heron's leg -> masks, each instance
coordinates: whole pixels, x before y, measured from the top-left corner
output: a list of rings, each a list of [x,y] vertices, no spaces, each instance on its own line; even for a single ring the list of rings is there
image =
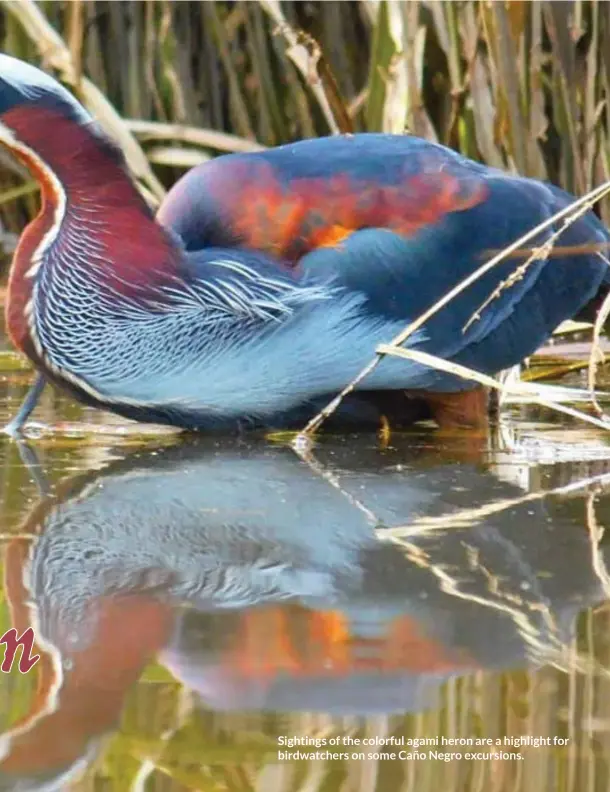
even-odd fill
[[[50,496],[51,492],[51,487],[47,479],[36,451],[21,438],[15,438],[19,454],[22,462],[24,466],[28,471],[39,492],[40,498],[46,498]]]
[[[21,433],[23,426],[34,409],[45,386],[46,380],[42,374],[38,374],[36,379],[15,417],[3,428],[2,432],[13,437],[17,436]]]

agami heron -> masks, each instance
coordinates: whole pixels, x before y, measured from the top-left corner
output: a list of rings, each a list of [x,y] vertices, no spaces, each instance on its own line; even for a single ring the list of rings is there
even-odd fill
[[[491,169],[438,145],[410,136],[364,134],[307,140],[256,153],[221,156],[190,171],[175,185],[154,217],[130,177],[122,154],[70,92],[43,71],[6,55],[0,55],[0,142],[30,169],[42,188],[42,210],[22,234],[10,270],[6,321],[13,344],[32,360],[40,375],[10,430],[20,430],[47,380],[62,387],[83,402],[130,418],[201,430],[257,426],[288,427],[308,419],[370,361],[378,344],[387,341],[484,262],[490,251],[500,250],[571,202],[571,196],[553,186]],[[609,233],[590,211],[563,233],[564,255],[536,260],[486,307],[477,321],[467,324],[473,312],[528,256],[508,258],[449,303],[408,340],[412,347],[490,374],[509,367],[533,353],[562,321],[577,314],[610,279],[603,253]],[[344,406],[342,417],[356,422],[370,415],[372,393],[417,392],[435,405],[468,404],[473,383],[414,362],[385,358]],[[553,224],[533,240],[539,246],[556,230]]]

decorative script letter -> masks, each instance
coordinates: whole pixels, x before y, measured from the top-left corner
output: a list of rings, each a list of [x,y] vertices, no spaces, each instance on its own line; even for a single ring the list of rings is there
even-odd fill
[[[18,639],[17,634],[17,630],[13,628],[4,633],[0,639],[0,646],[5,643],[6,647],[4,659],[0,667],[1,672],[8,673],[12,668],[18,647],[21,646],[22,650],[18,666],[20,673],[26,673],[40,660],[40,655],[31,656],[34,644],[34,630],[30,627],[24,631]]]

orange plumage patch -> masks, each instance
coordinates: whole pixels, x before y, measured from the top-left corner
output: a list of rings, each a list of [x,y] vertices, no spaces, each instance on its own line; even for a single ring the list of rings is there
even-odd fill
[[[355,231],[367,228],[383,228],[410,237],[423,227],[438,223],[447,213],[465,210],[483,201],[488,193],[485,184],[476,178],[464,179],[446,170],[430,154],[419,166],[417,173],[398,174],[395,182],[389,183],[372,179],[359,179],[345,173],[336,173],[326,177],[285,179],[270,163],[262,161],[222,162],[210,166],[206,178],[209,194],[214,195],[222,221],[243,246],[265,251],[294,263],[311,250],[322,247],[336,247]]]
[[[340,225],[333,225],[320,231],[313,239],[314,246],[318,248],[329,247],[337,247],[348,237],[353,233],[354,229],[352,228],[346,228]]]

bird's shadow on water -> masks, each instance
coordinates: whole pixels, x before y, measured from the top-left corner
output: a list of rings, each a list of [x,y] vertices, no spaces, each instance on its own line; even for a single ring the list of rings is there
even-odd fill
[[[329,438],[305,453],[256,441],[188,439],[172,447],[140,451],[96,473],[67,478],[51,491],[29,446],[22,444],[19,450],[41,489],[41,497],[5,550],[5,592],[18,633],[32,626],[42,658],[36,670],[40,694],[22,722],[2,735],[1,782],[8,788],[38,788],[83,766],[99,751],[101,737],[116,729],[126,696],[154,657],[193,696],[194,706],[216,710],[315,711],[337,715],[414,712],[437,705],[443,682],[482,669],[511,669],[548,663],[565,664],[577,617],[584,608],[607,600],[610,587],[599,514],[610,506],[605,493],[608,463],[589,464],[585,480],[570,481],[570,468],[552,466],[530,492],[505,479],[500,457],[479,438],[451,444],[453,456],[429,434],[413,434],[382,450],[373,438]]]

